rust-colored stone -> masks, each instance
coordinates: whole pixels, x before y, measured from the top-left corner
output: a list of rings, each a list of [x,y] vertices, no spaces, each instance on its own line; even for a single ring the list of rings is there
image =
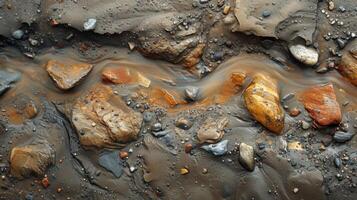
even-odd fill
[[[47,176],[45,177],[41,180],[41,183],[44,188],[48,188],[50,184],[48,177]]]
[[[102,73],[102,78],[105,82],[106,81],[116,84],[123,84],[128,83],[133,80],[132,79],[130,72],[127,67],[120,67],[116,68],[109,68],[105,69]]]
[[[183,65],[188,68],[190,68],[196,65],[200,60],[203,53],[204,47],[205,49],[205,44],[201,43],[203,44],[198,44],[184,59],[183,61]]]
[[[332,84],[328,84],[321,86],[317,86],[310,88],[303,92],[301,96],[301,100],[304,105],[305,109],[309,112],[310,117],[318,124],[322,126],[337,124],[341,122],[342,117],[340,107],[337,101],[333,86]]]
[[[301,111],[301,110],[297,108],[294,108],[290,110],[289,115],[293,117],[295,117],[299,115],[300,115]]]
[[[193,147],[194,146],[190,143],[186,143],[184,149],[185,149],[185,153],[190,153],[192,151]]]
[[[128,158],[129,155],[128,152],[124,151],[120,151],[119,153],[119,157],[122,159]]]

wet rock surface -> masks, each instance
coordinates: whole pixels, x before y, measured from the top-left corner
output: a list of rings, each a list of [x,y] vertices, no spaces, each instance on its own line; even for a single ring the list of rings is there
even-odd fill
[[[68,64],[62,63],[59,61],[53,60],[49,60],[46,66],[46,69],[49,75],[60,89],[65,90],[67,90],[73,88],[81,80],[92,70],[93,66],[89,64],[84,63]]]
[[[268,76],[260,74],[254,77],[251,83],[248,87],[244,93],[244,98],[246,106],[249,111],[257,121],[261,123],[270,130],[275,133],[280,134],[284,127],[284,112],[280,105],[280,99],[278,91],[278,86],[276,81]]]
[[[340,123],[342,117],[340,106],[337,101],[333,85],[331,84],[320,86],[316,86],[307,90],[303,93],[301,98],[306,110],[308,111],[312,119],[318,124],[322,126],[332,125]]]
[[[3,91],[0,98],[0,199],[239,199],[290,199],[343,200],[356,199],[356,153],[357,95],[354,83],[354,64],[357,57],[355,45],[357,21],[356,1],[352,0],[309,1],[305,0],[245,1],[210,0],[180,1],[155,0],[151,1],[112,0],[64,1],[0,1],[0,87]],[[57,61],[66,67],[55,71],[63,78],[58,82],[45,71],[49,61]],[[21,149],[31,150],[32,160],[22,153]],[[14,148],[18,154],[11,160]]]
[[[55,153],[53,149],[47,141],[43,140],[39,140],[27,145],[15,147],[11,150],[10,158],[11,168],[11,172],[15,177],[22,178],[28,177],[31,175],[44,175],[47,168],[50,165],[54,163]]]

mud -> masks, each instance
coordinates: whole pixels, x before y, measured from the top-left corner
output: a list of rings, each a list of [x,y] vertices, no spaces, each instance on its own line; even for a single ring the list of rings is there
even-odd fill
[[[220,199],[291,200],[306,199],[351,200],[357,198],[357,93],[353,80],[355,63],[357,4],[352,0],[333,0],[334,8],[327,1],[247,1],[243,0],[177,1],[173,2],[164,0],[142,1],[123,0],[87,1],[32,1],[0,0],[0,199]],[[48,71],[50,62],[60,62],[62,66],[70,66],[78,62],[92,68],[78,77],[66,69],[62,81],[71,83],[70,87],[61,88]],[[289,47],[296,44],[307,46],[319,54],[318,64],[305,65],[289,52]],[[84,24],[90,18],[97,19],[94,30],[84,31]],[[267,77],[262,86],[252,87],[256,75]],[[325,117],[332,117],[334,123],[315,123]],[[328,87],[333,100],[324,97],[323,87]],[[24,31],[20,39],[13,36],[15,30]],[[246,100],[256,94],[259,98],[252,103]],[[310,99],[303,98],[309,90]],[[306,105],[312,98],[315,104]],[[345,56],[350,59],[340,62]],[[344,64],[343,73],[339,64]],[[279,126],[278,132],[273,128]]]

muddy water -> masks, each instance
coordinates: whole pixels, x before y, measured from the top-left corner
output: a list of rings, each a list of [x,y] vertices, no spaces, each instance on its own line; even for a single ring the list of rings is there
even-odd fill
[[[214,71],[202,79],[197,78],[182,67],[160,61],[149,60],[133,52],[105,47],[93,55],[81,55],[69,48],[60,50],[54,49],[45,50],[33,60],[24,57],[14,49],[8,49],[0,53],[0,67],[21,72],[21,80],[1,98],[0,107],[6,111],[2,113],[2,121],[7,121],[11,130],[22,133],[13,137],[9,133],[3,141],[11,141],[6,148],[10,148],[38,136],[46,138],[56,147],[56,164],[48,171],[54,186],[42,191],[37,184],[28,190],[21,188],[39,180],[35,178],[19,182],[13,181],[18,186],[9,190],[4,196],[12,197],[11,193],[16,192],[23,196],[32,191],[36,196],[63,199],[70,196],[76,199],[90,197],[97,199],[119,198],[132,199],[142,198],[147,199],[197,199],[201,198],[214,199],[260,199],[325,199],[323,179],[320,171],[313,167],[315,163],[310,160],[311,151],[307,151],[303,145],[300,150],[293,150],[288,155],[300,165],[292,167],[286,155],[278,153],[286,147],[286,137],[276,137],[255,123],[245,109],[240,96],[255,73],[266,73],[279,81],[281,97],[291,93],[299,94],[304,89],[317,84],[333,83],[340,104],[349,100],[348,106],[342,106],[343,114],[356,110],[357,90],[334,71],[323,75],[317,75],[310,69],[298,66],[294,63],[275,62],[263,55],[246,54],[234,57],[222,64]],[[143,125],[140,139],[127,145],[124,150],[135,149],[125,165],[123,177],[117,178],[98,165],[98,158],[104,150],[83,150],[78,143],[77,135],[70,122],[71,107],[76,99],[82,96],[95,86],[103,84],[109,85],[119,94],[112,98],[126,101],[138,95],[148,98],[138,98],[137,103],[149,103],[152,111],[156,109],[163,109],[169,111],[166,115],[159,117],[161,122],[176,133],[171,135],[171,139],[162,140],[153,137],[144,130],[149,126]],[[230,121],[225,139],[229,140],[229,155],[221,157],[214,157],[196,147],[193,154],[186,154],[183,150],[183,143],[192,141],[196,130],[205,116],[220,116],[227,115]],[[45,71],[45,65],[51,59],[60,60],[66,63],[81,61],[95,65],[92,71],[75,89],[65,92],[58,89]],[[254,172],[248,172],[239,166],[235,152],[237,142],[243,142],[255,146],[257,142],[263,142],[269,145],[269,151],[259,154],[259,165]],[[135,83],[115,85],[102,82],[101,73],[106,68],[114,68],[123,66],[139,73],[151,82],[149,88],[142,87]],[[301,141],[300,137],[307,134],[297,128],[292,124],[308,115],[305,113],[296,119],[286,116],[286,132],[290,133],[294,141]],[[178,116],[189,116],[197,121],[192,131],[175,130],[173,123]],[[35,119],[24,116],[23,111],[14,100],[19,98],[35,104],[39,113]],[[184,90],[188,86],[195,86],[201,89],[200,101],[194,103],[185,101]],[[232,73],[245,73],[248,77],[239,87],[227,85]],[[167,91],[178,104],[174,105],[163,94],[155,92],[157,88]],[[296,97],[284,104],[290,107],[302,107]],[[330,156],[337,152],[336,147],[329,147],[321,156]],[[190,169],[190,174],[183,176],[177,173],[182,166]],[[129,172],[128,166],[136,166],[137,170],[133,173]],[[56,193],[58,187],[63,188],[64,192]],[[297,186],[301,192],[292,192]],[[202,173],[203,168],[207,169],[208,173]]]

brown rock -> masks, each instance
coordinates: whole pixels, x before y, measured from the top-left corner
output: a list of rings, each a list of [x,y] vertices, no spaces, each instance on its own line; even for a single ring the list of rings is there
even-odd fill
[[[24,178],[34,174],[35,175],[43,175],[45,171],[48,166],[54,163],[55,155],[54,151],[48,142],[44,140],[40,140],[32,144],[22,146],[14,147],[11,151],[10,159],[11,167],[11,173],[16,177],[20,178]]]
[[[72,114],[72,121],[79,134],[80,143],[86,147],[96,147],[100,148],[107,147],[112,147],[121,145],[117,143],[126,143],[136,139],[140,130],[142,120],[142,116],[126,107],[117,107],[107,102],[112,94],[112,90],[107,87],[101,87],[93,89],[84,99],[78,100],[74,107]]]
[[[124,151],[120,151],[119,154],[120,158],[123,159],[127,158],[129,156],[128,152]]]
[[[217,119],[209,118],[203,123],[201,127],[198,131],[197,133],[197,137],[200,143],[216,143],[220,140],[221,140],[224,134],[224,129],[226,125],[227,125],[229,121],[228,118],[224,117],[224,118]]]
[[[317,86],[313,87],[304,91],[301,96],[301,100],[304,105],[305,109],[309,112],[310,117],[321,126],[325,126],[340,123],[341,119],[341,112],[340,107],[337,101],[333,86],[332,84],[327,84],[329,85]]]
[[[190,143],[186,143],[184,147],[185,151],[185,153],[190,153],[192,151],[193,147],[194,146]]]
[[[186,55],[183,61],[183,65],[188,68],[190,68],[196,65],[200,60],[203,53],[204,47],[205,49],[205,44],[198,44],[190,53],[188,53],[187,57]]]
[[[299,115],[300,115],[301,112],[300,109],[296,108],[294,108],[290,110],[289,115],[293,117],[295,117]]]
[[[49,180],[47,176],[45,176],[41,181],[42,186],[45,188],[49,187],[50,184]]]
[[[81,63],[69,64],[54,60],[49,60],[46,66],[46,69],[49,75],[60,89],[65,90],[71,89],[72,88],[77,84],[86,76],[87,76],[92,69],[93,67],[92,65],[85,63]]]
[[[284,113],[282,108],[279,102],[279,98],[277,82],[269,76],[261,74],[257,74],[253,79],[251,83],[248,87],[244,93],[244,98],[247,108],[254,118],[264,126],[271,131],[275,133],[280,134],[284,127]]]
[[[357,58],[353,56],[353,53],[351,52],[346,51],[343,55],[341,61],[341,62],[338,67],[338,71],[339,71],[341,75],[348,79],[353,85],[357,86]]]

